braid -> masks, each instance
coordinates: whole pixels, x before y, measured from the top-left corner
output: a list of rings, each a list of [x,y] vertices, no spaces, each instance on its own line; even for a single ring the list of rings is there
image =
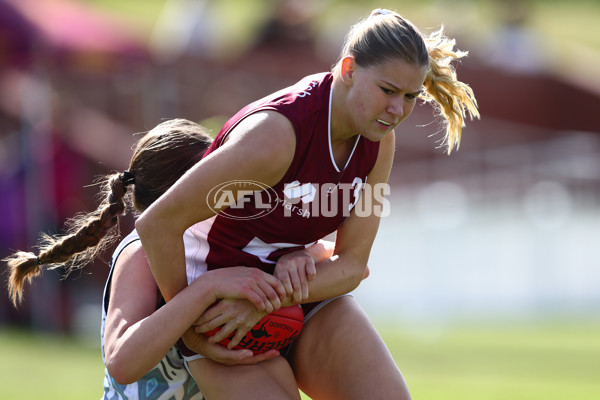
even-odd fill
[[[14,306],[16,306],[21,303],[23,287],[25,281],[30,283],[32,279],[40,274],[42,265],[38,262],[39,258],[33,253],[19,251],[4,259],[3,261],[7,262],[8,270],[10,275],[8,281],[8,292],[10,299]]]
[[[55,269],[62,266],[66,267],[65,277],[74,270],[82,268],[90,262],[104,249],[115,241],[119,237],[118,218],[126,212],[126,205],[123,199],[127,192],[127,184],[132,182],[131,177],[124,174],[114,174],[104,178],[101,193],[105,197],[97,210],[90,213],[77,215],[67,222],[67,233],[63,235],[52,235],[42,234],[38,246],[40,250],[38,256],[32,253],[19,251],[3,260],[7,263],[10,275],[8,281],[9,298],[16,307],[22,300],[22,294],[24,282],[29,282],[41,273],[43,264],[49,269]]]
[[[454,50],[455,40],[447,38],[444,34],[442,28],[425,38],[429,54],[429,71],[425,81],[426,92],[421,97],[427,102],[436,102],[439,112],[446,121],[446,132],[442,143],[448,147],[448,155],[454,147],[458,148],[461,138],[462,128],[465,124],[465,118],[468,112],[471,119],[480,117],[475,97],[472,89],[466,84],[457,80],[456,71],[450,62],[468,55],[466,51]]]
[[[125,213],[128,208],[141,212],[149,206],[193,165],[200,160],[212,141],[210,136],[205,129],[196,123],[183,119],[173,119],[162,122],[142,137],[137,143],[127,171],[105,176],[97,183],[101,185],[99,195],[102,201],[97,210],[78,215],[66,222],[66,233],[62,235],[52,235],[42,234],[37,245],[39,252],[37,256],[33,253],[18,251],[1,261],[7,262],[9,272],[8,289],[11,301],[16,306],[21,303],[24,283],[29,282],[41,273],[44,264],[48,270],[65,267],[65,276],[74,270],[82,268],[119,238],[119,217]],[[135,186],[128,196],[128,189],[130,185]]]

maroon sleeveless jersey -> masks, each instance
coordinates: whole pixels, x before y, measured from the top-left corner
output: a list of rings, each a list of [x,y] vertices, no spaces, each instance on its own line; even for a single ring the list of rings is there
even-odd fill
[[[192,280],[208,269],[235,266],[257,267],[271,273],[278,258],[283,254],[309,245],[335,231],[349,215],[359,197],[367,176],[376,162],[379,145],[358,135],[353,150],[344,168],[340,170],[334,161],[331,149],[330,132],[332,75],[327,72],[306,77],[294,85],[259,100],[243,108],[226,123],[209,149],[206,156],[223,144],[224,139],[237,124],[247,116],[258,111],[271,110],[281,113],[292,122],[296,135],[296,147],[293,160],[284,177],[273,187],[265,187],[262,192],[250,193],[235,204],[227,201],[232,199],[230,191],[233,187],[243,188],[246,183],[242,181],[224,182],[209,193],[210,199],[218,204],[233,204],[215,216],[192,226],[185,234],[188,280]]]

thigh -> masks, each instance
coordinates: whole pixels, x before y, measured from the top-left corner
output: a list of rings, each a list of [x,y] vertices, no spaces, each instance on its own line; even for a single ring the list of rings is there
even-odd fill
[[[345,400],[356,399],[411,399],[406,383],[382,339],[373,326],[369,318],[351,296],[343,296],[330,302],[307,321],[300,336],[295,342],[288,357],[290,361],[300,389],[314,400],[325,399],[341,399]]]
[[[288,400],[300,400],[300,395],[290,365],[283,357],[280,356],[254,365],[246,365],[228,366],[206,359],[195,360],[188,365],[191,370],[200,390],[207,400],[223,400],[227,399],[236,400]]]

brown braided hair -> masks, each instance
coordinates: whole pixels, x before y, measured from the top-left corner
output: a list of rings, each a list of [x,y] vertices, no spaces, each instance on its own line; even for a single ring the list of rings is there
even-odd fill
[[[66,233],[61,235],[42,234],[37,245],[39,249],[38,255],[30,252],[18,251],[3,260],[8,266],[9,276],[7,285],[10,299],[15,307],[21,303],[25,281],[29,282],[41,273],[44,266],[48,269],[66,267],[65,276],[77,269],[81,269],[119,238],[119,217],[125,214],[128,209],[140,213],[148,207],[194,164],[199,161],[210,144],[212,139],[200,125],[184,119],[174,119],[163,122],[145,134],[137,143],[128,170],[103,176],[97,183],[102,186],[99,195],[103,200],[95,211],[79,214],[66,222]],[[132,194],[128,194],[128,186],[133,186]]]

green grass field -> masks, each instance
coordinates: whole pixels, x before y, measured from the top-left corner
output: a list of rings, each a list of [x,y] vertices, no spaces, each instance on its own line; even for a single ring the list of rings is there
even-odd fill
[[[548,400],[559,399],[600,400],[600,323],[580,324],[553,324],[459,327],[444,329],[408,329],[378,327],[404,374],[415,400],[482,400],[503,399],[520,400],[541,399]],[[87,347],[71,339],[34,335],[27,331],[0,330],[0,374],[3,383],[0,387],[0,399],[7,400],[27,399],[66,400],[99,399],[101,395],[103,370],[99,349]]]

